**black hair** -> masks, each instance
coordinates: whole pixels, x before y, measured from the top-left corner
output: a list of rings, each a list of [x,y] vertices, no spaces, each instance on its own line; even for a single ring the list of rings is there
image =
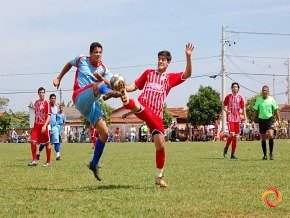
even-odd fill
[[[164,50],[159,52],[158,53],[158,57],[163,56],[165,56],[168,62],[170,62],[172,59],[172,57],[169,51]]]
[[[99,48],[103,49],[101,44],[97,42],[93,42],[90,46],[90,53],[92,53],[95,47],[99,47]]]
[[[57,96],[53,93],[51,94],[50,94],[49,98],[51,99],[53,97],[57,98],[55,97]]]
[[[240,86],[237,82],[233,82],[231,85],[231,87],[232,89],[234,85],[237,85],[239,89],[240,87]]]
[[[38,94],[40,91],[44,91],[45,93],[45,88],[41,87],[38,89]]]

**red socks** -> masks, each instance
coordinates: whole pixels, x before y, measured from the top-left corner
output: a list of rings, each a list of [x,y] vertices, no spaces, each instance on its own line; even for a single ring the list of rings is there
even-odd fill
[[[235,153],[236,148],[237,144],[237,141],[235,137],[232,141],[232,153]]]
[[[165,150],[163,147],[162,150],[156,150],[156,166],[158,169],[162,169],[164,168],[165,158]]]
[[[34,143],[32,143],[31,146],[32,160],[35,161],[37,160],[36,156],[37,148],[36,144]]]
[[[125,110],[126,109],[129,109],[130,110],[134,108],[135,104],[133,100],[134,99],[129,99],[129,100],[128,104],[124,105]]]
[[[226,146],[225,146],[228,150],[228,148],[232,141],[232,137],[230,136],[229,135],[227,139]]]
[[[51,148],[48,144],[46,147],[46,149],[47,163],[51,163]]]

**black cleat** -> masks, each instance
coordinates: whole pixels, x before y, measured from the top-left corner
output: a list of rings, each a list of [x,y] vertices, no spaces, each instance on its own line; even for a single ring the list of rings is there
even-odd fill
[[[37,160],[41,159],[40,158],[40,154],[37,154],[36,157]]]
[[[56,159],[56,161],[60,161],[61,159],[61,157],[59,155]]]
[[[267,160],[267,156],[263,156],[262,160]]]
[[[101,181],[102,178],[101,178],[99,170],[99,168],[97,165],[95,168],[91,165],[91,161],[87,166],[94,174],[94,177],[99,181]]]
[[[228,149],[226,148],[224,148],[223,155],[225,158],[227,155]]]
[[[30,166],[37,166],[38,162],[37,164],[37,161],[32,161],[27,165]]]
[[[236,157],[236,156],[233,152],[231,155],[231,159],[238,159],[238,157]]]
[[[269,154],[270,160],[274,160],[273,154]]]

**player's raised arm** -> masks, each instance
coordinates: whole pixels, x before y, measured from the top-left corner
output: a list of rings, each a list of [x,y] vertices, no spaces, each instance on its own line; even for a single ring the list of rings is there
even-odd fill
[[[186,57],[186,68],[184,73],[182,77],[184,78],[182,79],[186,79],[190,77],[191,77],[192,71],[192,65],[191,56],[194,49],[194,46],[190,43],[189,42],[186,46],[186,51],[185,49]]]
[[[57,90],[59,88],[61,80],[66,73],[72,68],[72,66],[70,62],[67,62],[65,66],[63,68],[60,73],[53,81],[53,84],[56,88],[57,86]]]

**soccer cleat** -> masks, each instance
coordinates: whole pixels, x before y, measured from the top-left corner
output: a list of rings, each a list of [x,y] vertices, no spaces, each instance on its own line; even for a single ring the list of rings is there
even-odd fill
[[[267,160],[267,156],[263,156],[262,160]]]
[[[40,154],[37,154],[36,157],[37,160],[41,159],[40,158]]]
[[[56,159],[56,161],[60,161],[61,159],[61,157],[59,155]]]
[[[224,148],[223,155],[225,158],[227,155],[228,149],[226,148]]]
[[[27,165],[30,166],[37,166],[38,162],[37,164],[37,161],[32,161]]]
[[[121,92],[113,90],[110,90],[109,92],[103,95],[103,100],[105,101],[111,98],[118,98],[122,96]]]
[[[270,160],[274,160],[273,154],[269,154],[269,158]]]
[[[121,94],[121,100],[123,103],[127,103],[128,102],[128,98],[126,90],[125,83],[123,80],[119,80],[118,83],[117,89]]]
[[[231,155],[231,159],[238,159],[238,157],[236,157],[236,156],[233,152]]]
[[[50,167],[51,165],[51,163],[46,163],[42,166],[45,167]]]
[[[166,183],[163,178],[164,177],[156,177],[155,180],[155,184],[161,187],[165,187],[164,188],[168,187]]]
[[[99,167],[97,166],[94,168],[91,163],[91,162],[86,166],[94,173],[94,177],[99,181],[101,181],[102,178],[101,178],[99,170]]]

